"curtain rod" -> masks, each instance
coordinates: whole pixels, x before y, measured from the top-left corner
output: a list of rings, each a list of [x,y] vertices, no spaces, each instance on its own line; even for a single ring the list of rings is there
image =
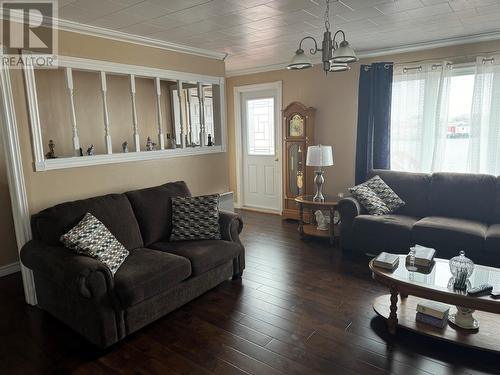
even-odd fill
[[[460,59],[472,58],[476,59],[478,57],[476,56],[484,55],[488,55],[493,54],[500,53],[500,50],[492,50],[494,51],[489,51],[479,52],[474,55],[468,54],[470,55],[460,55],[450,56],[444,57],[432,58],[417,60],[403,62],[399,62],[393,63],[396,65],[402,65],[415,64],[433,61],[439,60]],[[494,58],[490,58],[486,59],[483,59],[484,62],[490,61],[494,61]]]

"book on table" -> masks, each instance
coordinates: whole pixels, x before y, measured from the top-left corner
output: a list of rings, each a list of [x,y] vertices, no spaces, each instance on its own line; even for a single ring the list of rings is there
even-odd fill
[[[447,318],[450,308],[448,305],[432,301],[425,301],[417,304],[417,312],[431,316],[440,319]]]
[[[440,319],[432,316],[417,312],[416,317],[416,321],[433,326],[439,328],[443,328],[446,326],[447,322],[447,317],[445,318]]]
[[[418,266],[425,267],[429,267],[432,263],[434,259],[436,251],[432,248],[428,248],[420,245],[416,245],[415,248],[415,265]],[[407,265],[410,261],[410,255],[408,254],[406,258]]]
[[[385,252],[381,252],[373,261],[374,266],[390,270],[393,270],[398,266],[399,262],[399,257],[397,254],[393,254]]]

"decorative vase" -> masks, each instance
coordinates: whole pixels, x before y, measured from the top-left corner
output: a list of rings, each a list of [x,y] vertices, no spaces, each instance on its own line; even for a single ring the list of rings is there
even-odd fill
[[[474,269],[474,263],[470,259],[466,257],[464,251],[460,251],[459,255],[450,259],[449,264],[450,270],[452,274],[455,278],[466,271],[468,279],[472,274]]]

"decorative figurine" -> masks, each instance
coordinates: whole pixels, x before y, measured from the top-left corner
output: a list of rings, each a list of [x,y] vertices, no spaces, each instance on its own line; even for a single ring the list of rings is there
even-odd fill
[[[86,152],[88,156],[90,156],[94,155],[94,146],[92,143],[88,148]]]
[[[212,138],[211,134],[208,134],[208,139],[207,146],[213,146]]]
[[[55,144],[52,139],[48,142],[49,152],[44,156],[48,159],[54,159],[58,157],[55,154]]]
[[[83,157],[83,150],[80,146],[79,151],[79,156],[82,157]]]
[[[156,150],[156,146],[157,144],[152,141],[151,137],[148,136],[146,144],[146,151],[154,151]]]
[[[152,151],[153,149],[153,143],[150,136],[147,137],[146,147],[146,151]]]
[[[122,144],[123,153],[127,153],[129,152],[128,143],[127,141],[124,141]]]
[[[317,229],[320,230],[324,231],[329,230],[330,218],[330,217],[324,215],[324,214],[321,210],[317,210],[315,213],[316,220],[317,224]]]
[[[167,133],[167,137],[166,146],[164,146],[168,149],[174,148],[173,146],[172,137],[171,139],[171,134],[169,133]]]

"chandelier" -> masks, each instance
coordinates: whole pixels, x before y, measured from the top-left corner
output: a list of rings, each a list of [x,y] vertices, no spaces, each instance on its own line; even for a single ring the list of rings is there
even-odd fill
[[[287,68],[290,69],[305,69],[313,66],[311,59],[305,54],[302,48],[302,44],[305,40],[309,39],[314,42],[314,48],[310,48],[310,54],[313,55],[320,51],[322,52],[323,69],[327,75],[328,72],[337,72],[351,70],[348,64],[359,61],[354,51],[346,40],[344,30],[339,30],[334,34],[333,39],[330,30],[329,14],[330,12],[330,0],[326,0],[325,21],[325,31],[323,35],[322,48],[318,48],[318,44],[315,38],[308,36],[304,37],[300,42],[295,54]],[[335,39],[340,35],[342,39],[339,44]]]

